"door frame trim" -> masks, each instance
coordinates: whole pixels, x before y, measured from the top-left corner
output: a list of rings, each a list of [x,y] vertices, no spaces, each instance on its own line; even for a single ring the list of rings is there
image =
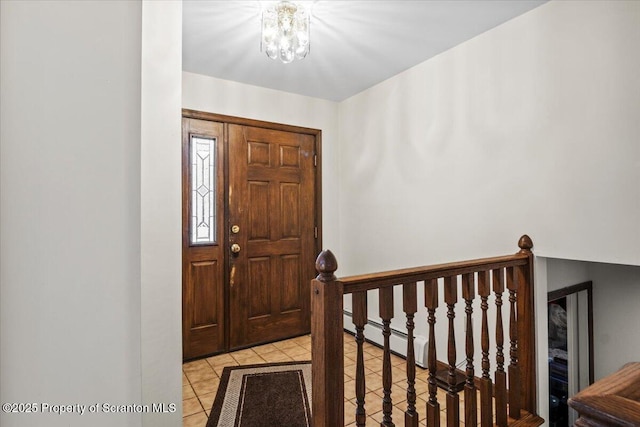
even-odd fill
[[[227,126],[231,124],[304,134],[314,136],[315,142],[315,154],[316,158],[314,178],[315,176],[315,223],[318,230],[317,238],[315,240],[315,253],[319,254],[322,249],[323,224],[322,217],[322,131],[317,129],[285,124],[226,115],[182,108],[182,118],[194,119],[224,123],[225,129],[225,137],[223,142],[225,146],[224,173],[224,199],[228,200],[229,167],[228,162],[228,145]],[[230,325],[225,325],[225,348],[229,349],[229,329]],[[227,256],[225,256],[225,282],[227,285],[229,281],[228,272],[228,261]],[[229,227],[225,226],[223,238],[225,242],[229,242]],[[229,299],[225,297],[225,313],[228,313],[229,307]],[[229,215],[227,203],[225,203],[225,218]]]
[[[595,380],[594,357],[593,313],[593,285],[592,281],[586,281],[578,284],[547,292],[547,302],[551,302],[585,290],[587,293],[587,314],[588,320],[587,324],[589,341],[589,384],[593,384]]]

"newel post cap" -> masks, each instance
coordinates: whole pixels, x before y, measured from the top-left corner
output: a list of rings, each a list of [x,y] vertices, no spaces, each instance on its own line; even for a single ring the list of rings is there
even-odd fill
[[[317,280],[325,282],[335,280],[336,278],[334,274],[338,267],[336,258],[333,253],[329,250],[323,250],[318,256],[316,260],[315,267],[319,274]]]
[[[528,235],[524,234],[519,240],[518,245],[521,250],[520,252],[530,252],[533,247],[533,243],[531,239]]]

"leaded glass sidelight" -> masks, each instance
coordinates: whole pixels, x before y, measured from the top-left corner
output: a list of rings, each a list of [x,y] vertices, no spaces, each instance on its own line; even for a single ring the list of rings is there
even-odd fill
[[[215,150],[216,144],[216,139],[197,136],[192,135],[190,141],[191,210],[190,233],[191,244],[195,245],[216,243],[216,190],[215,186],[216,176]]]

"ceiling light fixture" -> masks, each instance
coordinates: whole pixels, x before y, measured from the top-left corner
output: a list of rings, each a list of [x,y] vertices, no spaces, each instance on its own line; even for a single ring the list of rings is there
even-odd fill
[[[265,52],[270,59],[279,59],[284,63],[290,63],[296,59],[302,59],[306,57],[309,52],[310,40],[310,14],[306,7],[298,3],[286,1],[282,1],[267,7],[263,10],[262,17],[262,32],[261,51]]]

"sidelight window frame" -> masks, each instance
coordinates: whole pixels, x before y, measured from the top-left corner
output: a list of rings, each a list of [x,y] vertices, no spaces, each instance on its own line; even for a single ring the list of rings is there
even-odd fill
[[[217,207],[217,171],[218,161],[217,157],[218,139],[219,138],[190,132],[189,138],[189,246],[210,246],[218,244]],[[198,169],[197,144],[207,140],[209,147],[208,159],[200,158],[202,160],[201,169]],[[198,229],[204,223],[208,228],[207,236],[198,235]],[[202,215],[198,217],[198,211],[202,211]],[[202,179],[198,180],[200,174]]]

